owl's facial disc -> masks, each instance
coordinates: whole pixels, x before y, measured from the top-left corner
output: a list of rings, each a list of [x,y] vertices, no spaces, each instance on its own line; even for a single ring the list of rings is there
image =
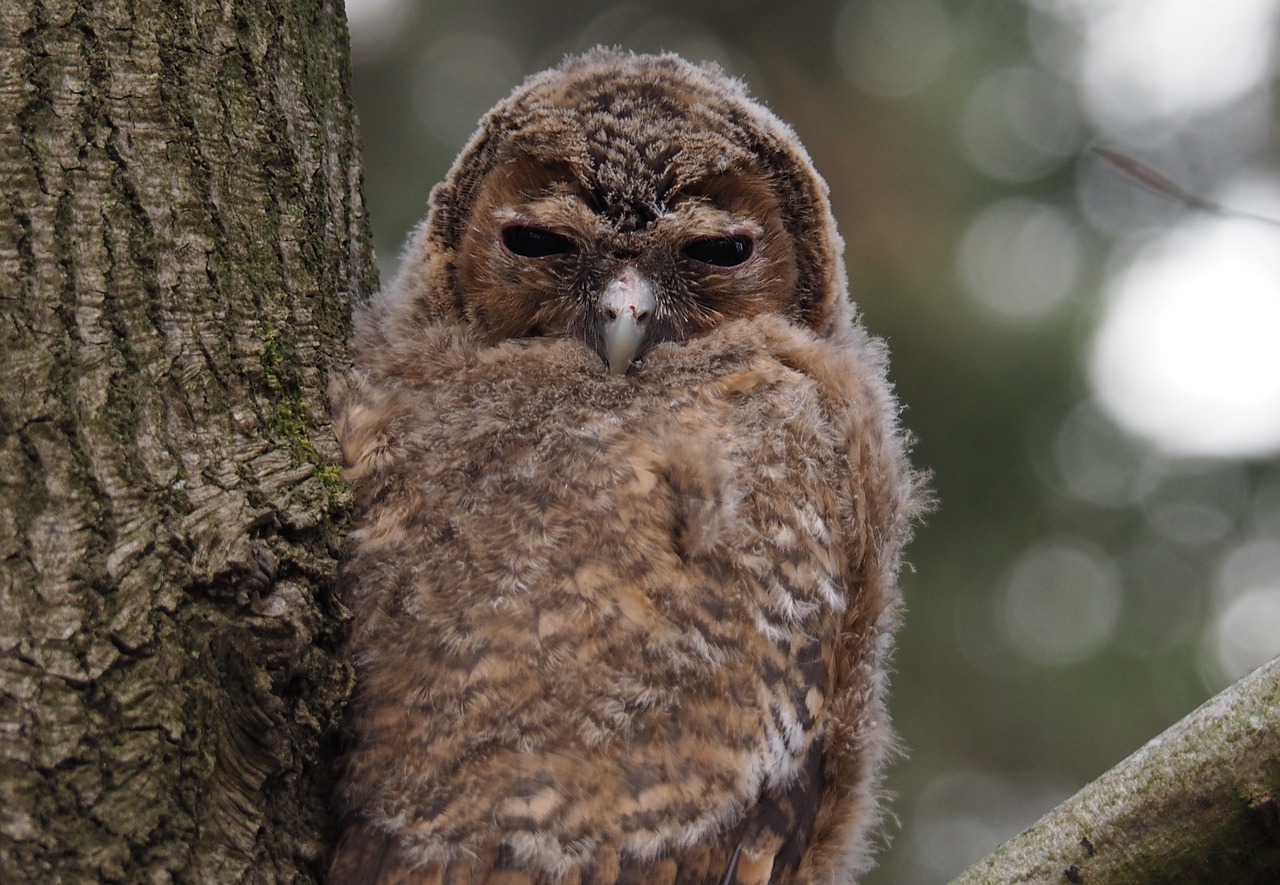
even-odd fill
[[[601,355],[608,365],[611,374],[624,375],[637,357],[641,354],[647,331],[655,306],[655,299],[652,284],[628,264],[606,286],[600,296],[598,311],[601,332],[598,339]]]

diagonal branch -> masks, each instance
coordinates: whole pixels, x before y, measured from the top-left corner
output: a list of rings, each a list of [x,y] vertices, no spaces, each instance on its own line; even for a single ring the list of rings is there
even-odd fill
[[[1008,883],[1085,883],[1099,885],[1180,882],[1248,883],[1280,882],[1280,661],[1279,657],[1217,695],[954,880],[953,885],[1004,885]]]

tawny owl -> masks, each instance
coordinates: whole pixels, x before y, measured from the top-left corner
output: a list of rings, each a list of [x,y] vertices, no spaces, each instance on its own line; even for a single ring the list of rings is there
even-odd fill
[[[897,568],[917,495],[886,374],[886,349],[855,321],[825,186],[791,130],[719,71],[675,58],[596,50],[530,79],[490,112],[432,197],[429,217],[410,241],[399,276],[356,315],[353,373],[333,391],[334,420],[357,505],[342,574],[353,618],[349,652],[357,674],[340,802],[345,816],[331,883],[739,883],[848,881],[867,866],[881,760],[891,739],[884,704],[886,656],[898,614]]]

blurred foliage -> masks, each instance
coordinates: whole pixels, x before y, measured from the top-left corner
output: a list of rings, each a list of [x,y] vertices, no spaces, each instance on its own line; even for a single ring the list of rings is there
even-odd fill
[[[1123,6],[1156,16],[1152,0],[1049,0],[740,2],[550,3],[539,0],[351,0],[355,96],[364,131],[365,190],[384,279],[391,275],[401,243],[480,115],[526,75],[600,42],[718,62],[797,129],[829,184],[847,250],[851,290],[870,328],[892,344],[894,375],[921,465],[932,470],[940,507],[917,534],[904,583],[910,611],[900,638],[891,705],[905,751],[888,776],[895,817],[874,883],[944,882],[1245,671],[1280,650],[1280,469],[1272,446],[1235,457],[1188,457],[1162,439],[1134,437],[1100,400],[1087,361],[1114,280],[1143,248],[1189,218],[1185,206],[1144,192],[1087,152],[1094,142],[1118,146],[1211,193],[1248,170],[1275,180],[1280,167],[1271,94],[1275,64],[1244,70],[1222,95],[1162,109],[1141,89],[1143,70],[1123,68],[1126,20],[1117,19],[1120,63],[1089,65],[1087,52],[1106,50],[1099,18]],[[1265,27],[1264,49],[1274,57],[1276,2],[1241,0]],[[1182,1],[1163,7],[1173,23],[1188,14]]]

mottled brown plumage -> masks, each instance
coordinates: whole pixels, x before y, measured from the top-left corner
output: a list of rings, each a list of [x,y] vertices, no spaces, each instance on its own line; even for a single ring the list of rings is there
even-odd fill
[[[411,241],[399,277],[356,316],[355,372],[333,392],[335,425],[358,506],[342,574],[354,620],[349,651],[357,672],[341,801],[345,820],[330,883],[759,883],[848,881],[867,866],[879,765],[890,738],[883,702],[886,657],[899,605],[895,574],[916,498],[885,370],[885,349],[855,322],[824,186],[791,131],[719,72],[676,59],[597,50],[532,78],[492,111],[433,196],[428,220]]]

